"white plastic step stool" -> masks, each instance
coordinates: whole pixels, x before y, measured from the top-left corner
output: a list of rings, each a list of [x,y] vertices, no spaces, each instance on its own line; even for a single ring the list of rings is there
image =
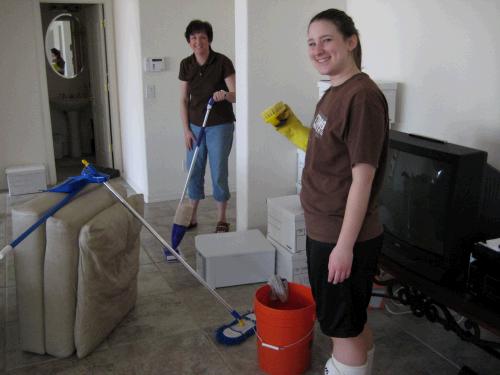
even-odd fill
[[[196,268],[199,275],[213,288],[247,284],[267,281],[274,274],[275,266],[275,248],[262,234],[259,230],[197,235],[195,238],[196,256]]]

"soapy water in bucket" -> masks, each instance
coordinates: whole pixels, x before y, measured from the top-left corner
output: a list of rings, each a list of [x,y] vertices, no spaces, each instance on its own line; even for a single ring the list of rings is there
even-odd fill
[[[294,310],[301,309],[307,307],[310,303],[306,301],[290,301],[282,302],[278,300],[276,301],[271,301],[266,305],[269,307],[278,310]]]

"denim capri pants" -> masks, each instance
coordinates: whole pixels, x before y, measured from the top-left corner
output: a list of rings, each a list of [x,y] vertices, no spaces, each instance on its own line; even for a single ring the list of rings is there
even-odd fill
[[[234,123],[225,123],[206,127],[205,131],[205,135],[200,145],[197,157],[188,186],[188,194],[190,199],[195,200],[200,200],[205,198],[204,188],[205,176],[205,171],[208,158],[212,180],[213,194],[214,199],[219,202],[224,202],[230,199],[230,194],[228,184],[228,160],[232,146],[234,129]],[[195,143],[191,150],[187,150],[187,166],[190,167],[196,146]],[[200,126],[190,124],[190,128],[197,140],[201,130]]]

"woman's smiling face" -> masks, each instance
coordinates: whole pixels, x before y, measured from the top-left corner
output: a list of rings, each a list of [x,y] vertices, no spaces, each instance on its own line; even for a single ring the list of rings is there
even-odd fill
[[[189,44],[191,48],[195,54],[207,54],[209,51],[210,43],[207,34],[204,32],[196,32],[192,34],[191,33],[189,40]]]
[[[320,74],[330,76],[334,76],[339,75],[352,68],[352,65],[355,64],[352,53],[357,44],[357,37],[353,36],[346,38],[339,32],[336,26],[332,22],[325,20],[318,20],[311,23],[308,30],[308,40],[307,40],[309,56],[313,64]]]

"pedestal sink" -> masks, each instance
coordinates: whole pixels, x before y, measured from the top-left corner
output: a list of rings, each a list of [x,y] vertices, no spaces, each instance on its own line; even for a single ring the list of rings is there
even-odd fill
[[[80,130],[80,124],[79,119],[80,111],[85,108],[90,104],[90,98],[82,98],[56,97],[50,99],[51,104],[57,109],[66,113],[67,113],[69,125],[70,149],[71,158],[79,158],[81,155]]]

